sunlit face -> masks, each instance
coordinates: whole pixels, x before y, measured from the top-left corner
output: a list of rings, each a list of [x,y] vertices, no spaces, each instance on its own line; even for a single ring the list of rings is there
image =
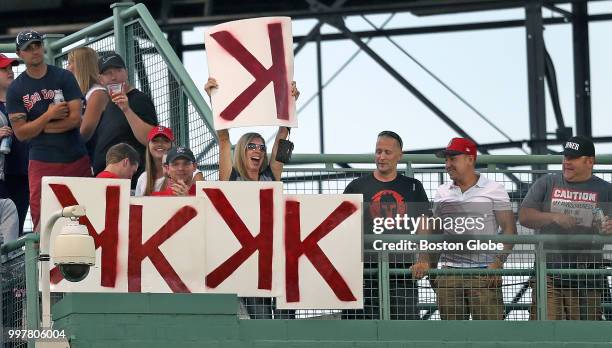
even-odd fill
[[[161,160],[163,156],[171,149],[172,143],[168,138],[162,135],[157,135],[148,143],[148,147],[151,154],[154,158]]]
[[[182,181],[187,184],[191,183],[196,167],[195,163],[185,158],[180,157],[172,161],[169,165],[165,165],[168,175],[172,179],[176,181]]]
[[[26,65],[33,66],[37,66],[44,63],[44,48],[41,42],[33,42],[28,45],[25,49],[17,51],[18,56],[24,61]]]
[[[250,140],[245,149],[245,155],[244,159],[245,163],[245,166],[248,171],[255,171],[259,172],[264,162],[264,156],[266,152],[266,148],[263,139],[255,137]]]
[[[110,67],[105,70],[100,75],[100,79],[101,83],[105,86],[112,83],[124,83],[128,81],[128,77],[127,70],[124,68]]]
[[[563,175],[565,179],[569,182],[579,182],[588,180],[591,177],[594,163],[594,157],[584,156],[577,157],[573,156],[569,156],[565,155],[563,159],[562,165],[563,169]]]
[[[393,173],[397,171],[397,165],[400,160],[402,156],[402,150],[397,140],[387,136],[382,136],[377,139],[375,154],[375,160],[377,171],[384,175],[388,175]]]
[[[4,68],[0,68],[0,89],[6,90],[10,84],[11,84],[14,79],[14,76],[13,67],[10,65]]]
[[[445,164],[445,168],[450,177],[453,181],[460,180],[473,173],[474,169],[474,157],[470,155],[462,154],[456,155],[450,155],[446,156]]]

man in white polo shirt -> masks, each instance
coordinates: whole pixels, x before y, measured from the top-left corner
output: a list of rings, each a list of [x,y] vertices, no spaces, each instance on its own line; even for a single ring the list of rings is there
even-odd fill
[[[452,228],[446,222],[441,226],[444,234],[451,235],[461,234],[472,235],[494,235],[500,233],[500,227],[504,234],[516,234],[516,227],[509,196],[502,185],[479,174],[475,169],[477,147],[471,140],[463,138],[453,138],[446,148],[435,155],[445,158],[445,168],[452,181],[438,187],[434,200],[433,215],[443,221],[453,220]],[[436,277],[435,285],[438,306],[442,320],[470,320],[470,314],[473,320],[502,320],[504,313],[503,300],[501,288],[502,282],[501,276],[447,275]],[[472,253],[455,253],[443,252],[440,256],[441,268],[475,268],[502,269],[506,254],[488,254],[476,251]],[[428,253],[421,253],[419,260],[412,268],[414,277],[421,278],[431,266]],[[479,223],[460,225],[468,218],[476,219]],[[512,245],[505,245],[503,249],[511,249]],[[425,234],[432,232],[426,229],[421,232]]]

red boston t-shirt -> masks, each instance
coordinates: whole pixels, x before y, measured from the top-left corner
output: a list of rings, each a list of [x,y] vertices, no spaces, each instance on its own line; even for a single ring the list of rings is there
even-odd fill
[[[120,179],[120,177],[116,175],[116,174],[109,171],[102,171],[95,177],[98,178],[107,178],[116,179]]]

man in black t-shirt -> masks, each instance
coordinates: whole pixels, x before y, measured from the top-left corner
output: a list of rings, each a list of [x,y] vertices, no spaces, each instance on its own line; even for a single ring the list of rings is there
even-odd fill
[[[108,88],[113,102],[108,104],[102,115],[94,135],[95,139],[93,166],[95,176],[106,167],[105,159],[106,153],[111,146],[120,143],[127,143],[137,150],[141,159],[138,171],[132,178],[132,188],[135,188],[137,179],[145,168],[145,147],[148,143],[147,135],[154,126],[159,125],[154,105],[150,97],[128,84],[128,72],[123,59],[115,52],[99,58],[99,68],[102,84]]]
[[[373,233],[374,218],[395,218],[399,216],[417,217],[427,213],[429,201],[423,186],[419,180],[401,175],[397,171],[397,165],[402,156],[403,141],[399,135],[391,131],[382,131],[378,136],[375,155],[376,169],[373,173],[354,180],[345,188],[344,193],[362,193],[364,204],[364,234]],[[414,320],[419,319],[418,306],[418,290],[416,281],[412,277],[409,270],[412,263],[413,255],[406,253],[402,254],[389,254],[389,260],[390,268],[401,269],[405,271],[405,275],[390,275],[390,318],[396,320]],[[355,311],[351,310],[344,310],[342,316],[349,319],[356,315],[365,319],[374,319],[378,317],[378,310],[373,304],[371,299],[379,296],[375,280],[364,274],[364,309]],[[381,234],[398,233],[414,233],[417,231],[405,230],[386,230]],[[366,254],[363,259],[367,262],[370,255]]]
[[[7,111],[15,136],[21,141],[29,140],[29,165],[28,169],[31,213],[35,231],[39,231],[41,182],[43,176],[63,176],[84,177],[91,176],[91,166],[79,130],[81,119],[81,99],[82,95],[75,77],[68,71],[45,63],[42,36],[34,30],[26,30],[18,34],[16,41],[17,54],[25,63],[27,69],[16,78],[7,91]]]

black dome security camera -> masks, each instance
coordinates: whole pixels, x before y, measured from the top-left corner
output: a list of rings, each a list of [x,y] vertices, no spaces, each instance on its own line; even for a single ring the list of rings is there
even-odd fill
[[[76,221],[70,221],[63,227],[62,232],[55,239],[51,252],[51,256],[55,265],[59,267],[61,273],[66,280],[73,282],[78,282],[84,279],[88,274],[91,266],[95,266],[95,246],[93,238],[88,233],[87,228]]]
[[[90,266],[86,264],[59,264],[59,268],[62,275],[65,279],[71,282],[78,282],[84,279],[89,274]]]

